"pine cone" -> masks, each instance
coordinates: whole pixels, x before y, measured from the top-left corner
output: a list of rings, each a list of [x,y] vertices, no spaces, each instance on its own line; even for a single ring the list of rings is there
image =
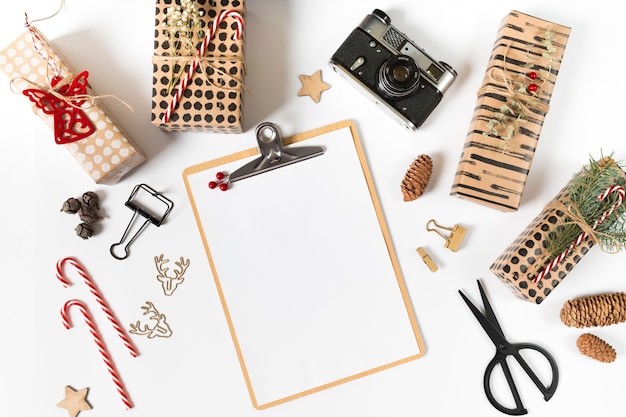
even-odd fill
[[[560,312],[561,321],[567,326],[581,328],[586,327],[605,326],[620,323],[626,321],[626,293],[620,292],[583,297],[566,301],[563,306]]]
[[[84,240],[86,240],[93,236],[93,230],[92,226],[86,223],[81,223],[76,226],[75,230],[76,234]]]
[[[95,209],[99,209],[99,195],[92,191],[88,191],[84,193],[83,192],[82,199],[83,203],[87,205],[87,206]]]
[[[80,201],[78,199],[74,198],[68,198],[63,204],[61,209],[60,211],[71,214],[75,214],[80,209],[81,205]]]
[[[413,201],[422,195],[430,180],[433,165],[432,160],[428,155],[420,154],[413,162],[406,173],[401,184],[401,190],[404,197],[404,201]]]
[[[613,347],[602,339],[590,333],[584,333],[577,339],[576,344],[579,350],[582,354],[601,362],[608,363],[615,361],[616,357],[616,352]]]

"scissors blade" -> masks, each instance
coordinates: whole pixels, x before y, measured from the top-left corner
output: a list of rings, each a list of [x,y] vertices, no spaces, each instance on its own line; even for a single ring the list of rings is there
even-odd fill
[[[467,298],[463,292],[459,290],[459,293],[476,318],[483,328],[489,337],[497,348],[501,348],[509,344],[508,343],[505,338],[501,331],[500,327],[496,320],[495,325],[488,319],[486,315],[479,311],[477,307]],[[493,311],[491,313],[493,316]],[[483,294],[481,291],[481,295]]]
[[[505,335],[504,334],[501,327],[497,319],[489,301],[483,288],[479,280],[477,282],[484,307],[485,311],[485,316],[490,323],[496,328],[501,335]]]

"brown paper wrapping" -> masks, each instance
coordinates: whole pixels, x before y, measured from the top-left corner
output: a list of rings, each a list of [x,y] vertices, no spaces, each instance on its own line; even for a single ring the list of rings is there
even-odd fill
[[[176,88],[168,93],[168,85],[172,79],[172,66],[185,66],[185,72],[194,56],[180,57],[173,56],[173,51],[162,26],[168,8],[178,1],[156,0],[155,40],[153,62],[152,123],[166,131],[199,131],[221,133],[239,133],[243,132],[242,121],[245,70],[244,53],[244,34],[237,40],[232,40],[235,32],[233,18],[227,18],[222,22],[178,104],[168,122],[164,125],[161,120],[175,92]],[[226,10],[234,10],[244,16],[244,0],[224,0],[219,2],[197,2],[196,8],[202,12],[201,28],[206,30],[220,12]]]
[[[451,190],[451,195],[505,211],[515,211],[519,208],[520,202],[545,118],[570,32],[570,28],[512,10],[502,21],[478,97],[477,101]],[[526,120],[511,138],[506,135],[506,127],[499,127],[496,133],[490,131],[488,121],[495,118],[505,103],[510,106],[513,101],[526,103]],[[531,95],[525,88],[518,92],[519,87],[533,83],[540,88]],[[548,52],[546,40],[550,42],[554,50]],[[534,80],[527,75],[533,71],[538,77]]]
[[[92,135],[74,142],[61,145],[69,151],[84,170],[97,184],[111,185],[116,183],[130,171],[146,160],[144,154],[134,146],[129,137],[116,125],[100,100],[96,99],[92,104],[87,100],[81,107],[94,125],[96,129]],[[12,88],[19,92],[29,88],[39,88],[45,91],[50,89],[48,62],[35,50],[31,33],[28,30],[0,52],[0,67],[12,83]],[[75,77],[76,73],[41,32],[32,27],[50,55],[49,59],[54,62],[62,78]],[[25,100],[31,105],[33,111],[54,131],[53,116],[46,114],[33,103],[28,97],[24,96]],[[89,87],[87,94],[93,97],[98,97]],[[54,142],[52,133],[49,140]]]
[[[538,304],[544,300],[582,259],[594,244],[589,238],[584,240],[577,247],[538,282],[534,284],[533,280],[552,260],[549,252],[544,246],[545,239],[550,233],[555,232],[566,214],[554,208],[551,202],[558,201],[562,202],[568,199],[572,180],[570,180],[541,212],[490,266],[490,271],[509,287],[518,298]],[[616,179],[615,184],[626,184],[626,172],[622,171],[620,177]]]

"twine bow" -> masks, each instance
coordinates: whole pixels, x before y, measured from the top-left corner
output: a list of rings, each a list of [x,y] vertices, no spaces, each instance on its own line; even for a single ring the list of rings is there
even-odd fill
[[[597,219],[590,225],[581,215],[578,209],[573,205],[555,201],[548,205],[548,208],[553,208],[565,212],[570,219],[569,224],[575,224],[580,227],[582,231],[576,239],[565,250],[552,260],[539,273],[533,280],[534,283],[539,282],[575,248],[584,240],[588,238],[595,244],[599,242],[598,236],[601,236],[606,239],[616,242],[612,251],[607,245],[600,245],[603,251],[610,253],[616,253],[622,248],[614,237],[606,233],[597,232],[596,228],[610,216],[623,202],[625,198],[626,191],[622,185],[613,185],[598,196],[598,200],[603,201],[611,194],[616,193],[618,198],[615,203]]]
[[[538,99],[537,96],[543,91],[543,87],[547,80],[544,80],[534,93],[526,92],[528,91],[514,88],[511,77],[507,76],[506,61],[506,55],[504,58],[504,69],[494,67],[490,69],[488,76],[492,83],[499,86],[487,85],[479,90],[479,95],[486,93],[493,93],[501,95],[513,100],[519,104],[522,111],[526,113],[531,112],[533,108],[536,108],[544,113],[548,112],[549,108],[548,104]]]
[[[130,106],[122,100],[114,96],[96,96],[89,94],[88,85],[88,71],[80,72],[76,77],[70,76],[63,77],[61,67],[55,58],[56,53],[48,46],[25,13],[25,26],[28,30],[31,37],[33,50],[41,57],[46,64],[46,75],[47,85],[39,85],[22,77],[16,77],[10,81],[12,91],[20,92],[30,99],[35,105],[34,111],[38,108],[46,114],[53,116],[54,136],[56,144],[65,144],[77,141],[91,136],[96,130],[95,126],[84,110],[93,107],[98,98],[107,97],[114,97],[132,110]],[[15,81],[22,81],[29,87],[19,91],[14,91]],[[63,0],[59,9],[52,16],[34,21],[48,20],[59,13],[63,6]]]
[[[175,93],[170,102],[161,120],[164,125],[169,121],[183,94],[196,71],[197,67],[201,65],[201,61],[221,22],[228,17],[233,17],[236,21],[236,29],[232,39],[238,39],[242,36],[244,23],[241,14],[233,10],[224,10],[215,19],[199,48],[195,57],[189,57],[191,63],[185,75],[181,78]],[[205,74],[207,72],[203,70]]]
[[[53,116],[54,132],[54,139],[57,144],[67,144],[88,137],[94,133],[96,129],[93,123],[82,109],[82,105],[88,100],[93,104],[94,98],[89,95],[87,90],[88,84],[88,71],[82,72],[74,78],[61,76],[61,70],[54,57],[54,53],[46,44],[32,25],[25,12],[25,26],[31,35],[33,48],[46,63],[46,70],[48,83],[46,87],[35,85],[26,79],[25,82],[33,87],[25,89],[21,92],[27,97],[40,109],[46,114]],[[46,19],[55,16],[60,10]],[[11,80],[12,86],[15,80]]]
[[[532,83],[536,90],[530,92],[528,88],[524,83],[518,83],[519,87],[516,88],[513,78],[517,74],[507,68],[507,64],[510,57],[509,52],[512,46],[507,43],[502,60],[502,68],[491,67],[487,75],[490,81],[478,91],[478,95],[482,95],[488,93],[498,94],[507,98],[506,104],[501,107],[500,118],[492,118],[489,122],[490,132],[495,134],[495,125],[505,126],[507,130],[505,138],[506,142],[502,152],[505,152],[509,141],[516,133],[518,123],[524,123],[528,114],[536,110],[546,114],[549,109],[549,104],[537,98],[543,93],[545,84],[548,81],[546,77],[539,85]],[[503,120],[507,117],[514,120],[512,122]]]

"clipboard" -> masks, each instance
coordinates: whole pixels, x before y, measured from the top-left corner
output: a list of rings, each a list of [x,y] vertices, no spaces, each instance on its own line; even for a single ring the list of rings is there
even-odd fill
[[[226,192],[208,189],[207,184],[215,178],[217,172],[231,172],[259,156],[259,149],[252,148],[184,169],[183,178],[252,404],[256,409],[264,409],[398,365],[418,359],[424,355],[424,348],[417,322],[355,126],[352,121],[347,120],[282,139],[284,146],[322,146],[325,151],[323,155],[239,181]]]

